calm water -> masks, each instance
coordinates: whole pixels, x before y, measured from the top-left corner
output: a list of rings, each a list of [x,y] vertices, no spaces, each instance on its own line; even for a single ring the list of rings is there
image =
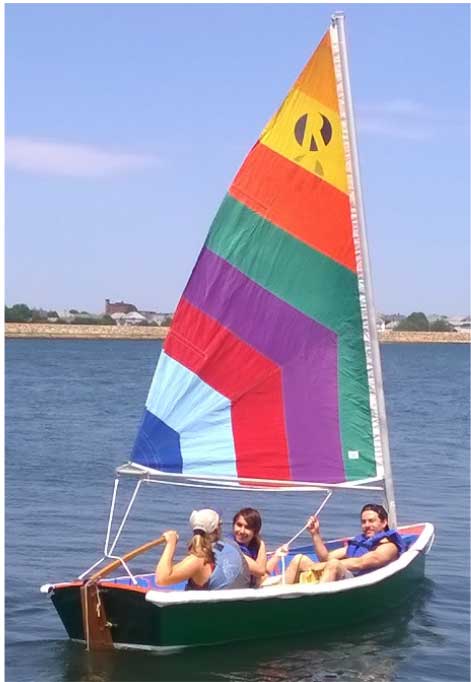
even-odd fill
[[[69,640],[49,599],[38,592],[42,583],[74,578],[102,554],[115,466],[127,461],[160,347],[159,342],[131,341],[9,340],[6,344],[6,675],[7,682],[75,682],[220,680],[260,682],[391,682],[469,681],[469,347],[465,345],[389,345],[382,348],[384,378],[399,518],[400,522],[430,521],[436,526],[437,540],[427,562],[426,579],[409,607],[367,627],[321,637],[317,635],[188,650],[165,657],[145,653],[118,652],[91,655]],[[177,492],[155,484],[146,489],[133,512],[129,530],[118,547],[124,551],[174,526],[186,537],[186,519],[194,506],[218,505],[228,520],[241,504],[257,505],[263,513],[265,539],[272,548],[295,533],[320,500],[315,494],[225,493],[216,497],[214,491]],[[363,493],[336,493],[321,517],[325,536],[357,532],[357,510],[366,500]],[[152,569],[158,554],[156,549],[142,568]]]

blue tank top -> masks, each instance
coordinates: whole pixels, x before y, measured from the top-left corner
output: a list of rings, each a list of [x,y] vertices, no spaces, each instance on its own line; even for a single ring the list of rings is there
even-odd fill
[[[186,590],[202,589],[215,590],[225,589],[246,588],[250,587],[250,573],[246,562],[241,551],[235,542],[229,539],[225,539],[214,543],[213,548],[215,563],[213,571],[207,582],[202,586],[197,586],[191,579],[187,581]]]
[[[250,586],[250,574],[248,566],[238,545],[233,541],[228,539],[214,543],[213,549],[215,558],[215,568],[208,581],[208,589],[220,589],[245,588]]]

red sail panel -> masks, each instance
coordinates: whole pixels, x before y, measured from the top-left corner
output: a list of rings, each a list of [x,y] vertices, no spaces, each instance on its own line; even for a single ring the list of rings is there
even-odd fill
[[[291,479],[282,396],[282,379],[280,369],[271,361],[239,339],[227,329],[182,298],[177,309],[165,347],[166,353],[196,374],[210,386],[231,400],[231,409],[237,469],[239,477],[256,477],[286,480]]]
[[[356,263],[352,232],[349,200],[347,195],[330,184],[262,144],[257,143],[243,164],[229,190],[229,194],[271,222],[318,251],[356,273]]]

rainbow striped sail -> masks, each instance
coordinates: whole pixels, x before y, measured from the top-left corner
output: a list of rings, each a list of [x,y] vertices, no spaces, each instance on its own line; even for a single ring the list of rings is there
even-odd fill
[[[337,31],[332,26],[241,166],[213,221],[208,236],[179,303],[152,382],[143,419],[132,454],[132,461],[161,472],[197,477],[207,476],[330,484],[362,483],[383,478],[383,461],[372,364],[365,289],[348,129]]]

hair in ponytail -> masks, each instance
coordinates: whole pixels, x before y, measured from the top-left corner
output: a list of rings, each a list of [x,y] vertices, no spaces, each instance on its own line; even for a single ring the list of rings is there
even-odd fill
[[[212,545],[219,539],[219,529],[210,534],[206,533],[198,528],[197,530],[193,531],[193,536],[188,545],[188,552],[193,555],[204,559],[204,563],[215,564],[215,559]]]

